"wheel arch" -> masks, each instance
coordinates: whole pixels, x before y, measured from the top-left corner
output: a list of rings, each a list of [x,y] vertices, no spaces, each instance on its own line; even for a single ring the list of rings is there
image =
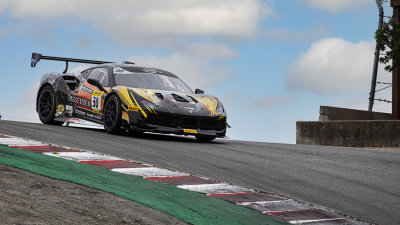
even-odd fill
[[[50,83],[46,82],[42,84],[39,89],[37,93],[36,104],[36,112],[38,112],[38,103],[40,95],[42,91],[45,87],[50,86],[54,88]]]
[[[123,108],[121,98],[118,94],[117,92],[113,91],[109,93],[104,100],[103,113],[103,124],[105,129],[107,133],[116,134],[121,133],[122,131],[121,127],[122,115]],[[117,109],[116,113],[116,116],[114,121],[111,125],[107,125],[106,122],[106,105],[110,98],[114,97],[115,96],[116,101],[118,101],[119,106],[116,108],[119,108],[119,112]]]
[[[107,94],[106,98],[104,100],[104,105],[108,99],[113,95],[117,95],[120,100],[121,98],[117,92],[115,91],[111,91],[111,92]]]

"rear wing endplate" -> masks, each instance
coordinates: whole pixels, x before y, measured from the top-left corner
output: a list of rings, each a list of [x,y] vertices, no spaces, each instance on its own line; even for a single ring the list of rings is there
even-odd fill
[[[67,71],[68,69],[68,62],[86,63],[89,64],[97,64],[114,63],[112,62],[103,61],[93,60],[80,59],[72,58],[57,57],[49,56],[45,56],[41,54],[37,53],[32,53],[31,63],[31,67],[35,67],[36,65],[41,59],[45,60],[64,61],[66,62],[66,66],[64,72],[63,70],[64,75]]]

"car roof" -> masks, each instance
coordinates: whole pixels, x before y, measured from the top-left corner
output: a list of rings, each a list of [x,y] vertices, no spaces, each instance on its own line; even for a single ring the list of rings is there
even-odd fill
[[[109,64],[101,64],[110,66],[114,68],[118,68],[119,67],[134,73],[146,73],[155,74],[164,75],[172,77],[178,78],[178,76],[168,71],[161,69],[153,67],[143,66],[136,65],[129,63],[113,63]]]

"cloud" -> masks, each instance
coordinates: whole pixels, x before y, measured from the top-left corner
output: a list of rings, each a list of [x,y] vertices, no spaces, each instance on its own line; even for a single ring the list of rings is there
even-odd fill
[[[339,12],[339,11],[355,9],[360,8],[369,4],[373,2],[372,0],[305,0],[305,2],[308,6],[325,10],[332,12]]]
[[[93,66],[91,65],[80,64],[80,65],[75,66],[69,69],[68,68],[68,73],[77,73],[87,69]]]
[[[264,2],[257,0],[221,0],[217,1],[209,0],[150,0],[146,1],[136,0],[116,0],[112,1],[86,0],[77,1],[63,0],[58,1],[44,0],[3,0],[0,4],[0,12],[6,13],[12,18],[25,19],[52,20],[62,18],[76,18],[90,23],[95,27],[110,35],[113,39],[121,43],[135,46],[144,44],[158,47],[173,48],[177,43],[177,39],[186,44],[181,44],[181,48],[187,47],[187,51],[204,53],[199,47],[211,48],[218,47],[211,53],[214,57],[232,55],[233,50],[224,43],[215,44],[208,41],[198,41],[206,37],[216,40],[220,37],[227,39],[243,39],[254,37],[257,33],[257,28],[260,20],[266,16],[273,14],[273,10]]]
[[[252,103],[252,106],[258,108],[270,109],[276,107],[280,105],[286,104],[292,102],[296,99],[294,96],[281,96],[279,97],[265,97],[256,101]]]
[[[308,50],[300,55],[290,67],[286,81],[287,86],[292,89],[300,89],[322,94],[327,94],[349,92],[360,90],[369,90],[371,79],[375,46],[375,42],[371,41],[363,41],[356,43],[346,41],[341,38],[328,38],[314,42]]]
[[[39,82],[36,82],[31,85],[29,89],[26,90],[21,99],[18,100],[13,103],[8,104],[0,107],[0,114],[2,115],[2,119],[19,121],[32,122],[40,122],[40,121],[36,112],[36,99],[37,93],[39,86]]]
[[[140,65],[152,66],[172,72],[178,76],[187,84],[193,89],[198,88],[205,89],[215,86],[234,78],[233,77],[228,68],[222,67],[214,64],[207,60],[198,57],[176,54],[168,56],[134,56],[130,57],[129,61],[132,61]]]
[[[264,32],[264,35],[268,38],[279,41],[286,42],[308,41],[313,40],[320,38],[328,33],[328,29],[327,28],[322,26],[318,26],[318,27],[311,28],[304,31],[293,31],[285,28],[275,29],[270,29]]]
[[[237,53],[234,51],[229,47],[225,45],[211,42],[192,42],[190,43],[181,43],[171,44],[175,50],[180,52],[183,53],[188,53],[188,54],[200,56],[204,58],[233,58],[237,56]]]

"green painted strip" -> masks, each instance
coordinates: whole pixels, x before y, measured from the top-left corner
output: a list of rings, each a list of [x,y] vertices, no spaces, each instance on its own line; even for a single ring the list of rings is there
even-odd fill
[[[139,177],[115,172],[105,169],[83,164],[68,160],[22,150],[11,148],[0,144],[0,164],[16,167],[42,175],[83,185],[114,194],[164,212],[184,221],[194,224],[274,224],[289,224],[288,222],[269,216],[263,214],[257,211],[246,208],[226,202],[222,200],[212,198],[206,195],[178,188],[174,186],[147,180]]]

